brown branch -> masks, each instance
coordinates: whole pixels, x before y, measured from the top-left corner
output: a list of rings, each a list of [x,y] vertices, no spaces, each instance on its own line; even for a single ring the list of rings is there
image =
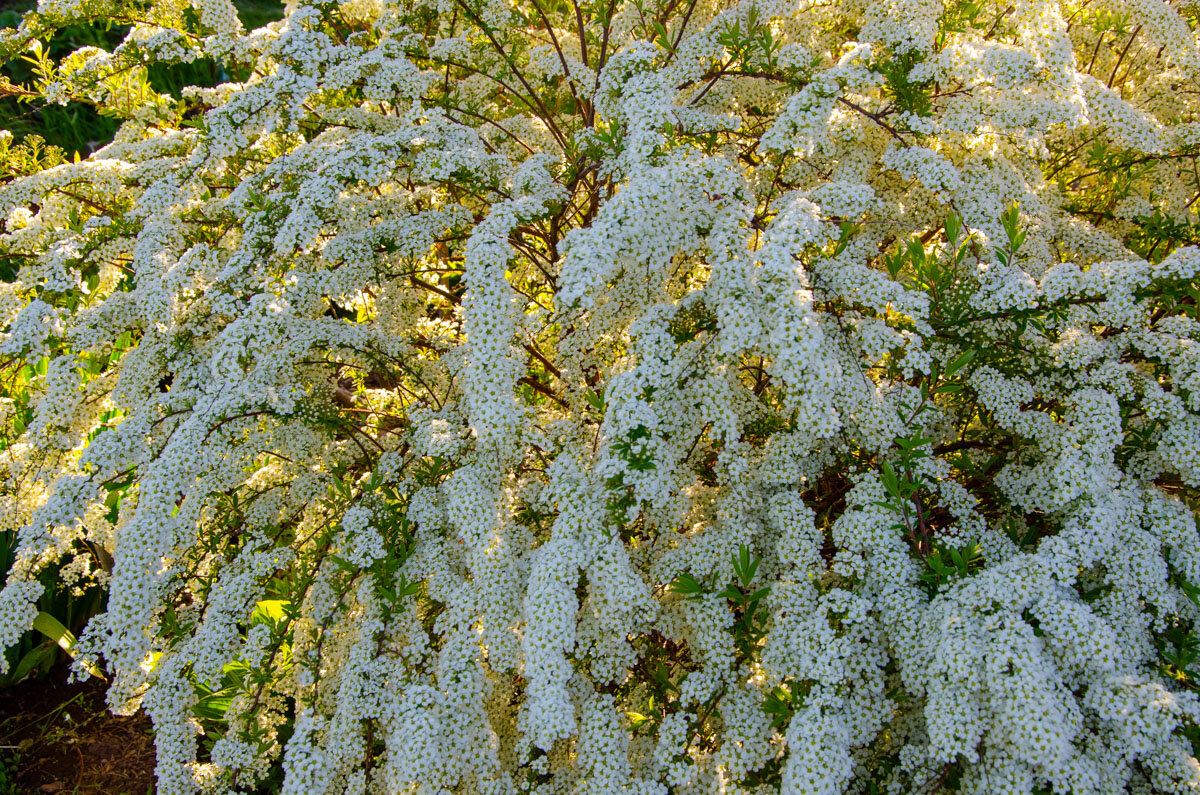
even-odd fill
[[[564,150],[568,148],[567,140],[555,122],[553,116],[545,106],[525,77],[521,70],[517,68],[503,48],[493,35],[489,26],[469,9],[463,0],[455,0],[456,4],[463,9],[464,13],[475,22],[515,76],[529,94],[532,100],[536,103],[541,113],[541,117]]]
[[[577,0],[571,0],[572,5],[575,13],[580,45],[581,60],[585,66],[589,66],[588,61],[588,56],[586,32],[581,10]]]
[[[546,371],[555,377],[561,379],[561,373],[557,367],[551,362],[546,357],[537,347],[529,343],[524,343],[523,346],[528,352],[542,364]]]
[[[550,37],[551,43],[557,54],[560,61],[568,88],[581,114],[586,118],[586,111],[582,101],[576,92],[569,67],[552,25],[537,0],[530,0],[541,18],[544,26]],[[578,5],[576,9],[578,14]]]
[[[870,112],[854,103],[842,96],[838,96],[837,100],[841,103],[872,120],[876,124],[886,131],[894,138],[902,144],[906,144],[905,140],[896,129],[882,119],[881,115]]]
[[[526,375],[517,382],[529,386],[537,392],[554,401],[564,408],[569,408],[567,403],[547,385],[531,376]]]
[[[1134,29],[1131,34],[1129,39],[1114,65],[1112,72],[1107,82],[1107,87],[1111,89],[1119,69],[1125,57],[1142,26],[1139,24]]]
[[[443,107],[448,111],[463,113],[493,126],[500,130],[525,149],[531,154],[535,154],[535,150],[513,133],[499,123],[480,114],[475,113],[459,107],[447,105]]]
[[[410,281],[414,286],[418,286],[426,290],[442,296],[447,300],[456,305],[460,303],[460,298],[438,286],[434,285],[410,274]]]

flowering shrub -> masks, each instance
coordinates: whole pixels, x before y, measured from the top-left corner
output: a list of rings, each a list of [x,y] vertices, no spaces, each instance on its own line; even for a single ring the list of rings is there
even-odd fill
[[[230,0],[46,0],[0,35],[0,58],[30,58],[36,81],[0,90],[43,102],[84,102],[124,121],[113,142],[76,163],[30,140],[0,139],[0,381],[0,529],[18,533],[16,557],[0,596],[0,641],[11,646],[32,623],[45,569],[108,589],[107,607],[79,637],[77,673],[103,666],[114,711],[147,710],[155,724],[160,792],[407,792],[1180,793],[1200,790],[1200,555],[1195,516],[1200,490],[1200,49],[1200,4],[1154,0],[870,0],[845,2],[582,0],[312,0],[259,30],[245,31]],[[85,48],[55,62],[40,45],[65,26],[105,22],[129,27],[116,49]],[[159,93],[147,70],[206,58],[232,82]]]

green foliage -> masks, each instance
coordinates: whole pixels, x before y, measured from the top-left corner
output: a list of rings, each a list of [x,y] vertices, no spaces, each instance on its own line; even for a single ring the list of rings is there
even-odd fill
[[[770,73],[778,70],[777,56],[782,44],[775,36],[770,26],[760,22],[758,6],[752,5],[748,8],[744,28],[740,19],[723,28],[716,40],[726,51],[731,61],[740,65],[742,69],[750,73]]]
[[[123,119],[142,104],[164,94],[179,100],[184,86],[214,86],[223,81],[247,79],[249,71],[235,67],[233,72],[209,57],[187,62],[169,63],[147,58],[142,68],[125,71],[111,84],[111,103],[100,105],[78,96],[62,105],[37,100],[37,89],[59,74],[58,64],[81,47],[96,47],[112,52],[130,31],[130,20],[106,18],[91,24],[81,23],[58,28],[48,27],[46,35],[33,41],[30,49],[0,65],[0,129],[10,130],[18,142],[35,136],[70,156],[85,156],[111,140]],[[246,28],[256,28],[283,17],[282,0],[234,0]],[[34,8],[34,3],[21,2],[0,12],[0,29],[17,27],[23,13]],[[32,89],[31,95],[3,90],[5,85]],[[192,13],[194,24],[198,27],[198,18]]]
[[[89,103],[73,100],[64,105],[36,102],[34,97],[0,91],[0,129],[8,129],[18,141],[35,136],[73,156],[77,153],[84,157],[97,146],[110,141],[120,123],[115,117],[109,117]],[[33,49],[0,66],[0,85],[26,86],[47,78],[55,72],[55,63],[81,47],[97,47],[110,50],[120,43],[128,31],[128,26],[108,25],[71,25],[59,30],[46,42],[35,40]],[[13,26],[19,22],[19,12],[23,6],[0,14],[0,28]]]
[[[752,555],[750,548],[741,544],[738,554],[732,558],[734,579],[715,595],[719,598],[725,599],[737,619],[733,629],[735,646],[743,659],[750,659],[758,648],[766,634],[769,619],[759,608],[762,601],[770,592],[770,586],[754,587],[754,581],[761,559]],[[715,573],[705,582],[698,581],[695,576],[686,572],[678,575],[670,584],[669,591],[686,599],[702,599],[715,591]]]
[[[977,30],[990,22],[982,17],[989,4],[983,0],[952,0],[944,5],[943,12],[939,22],[936,49],[941,50],[951,35],[957,33],[965,33],[972,30]]]
[[[16,780],[21,768],[21,750],[0,749],[0,795],[21,795],[20,790],[17,785]]]
[[[631,471],[642,472],[653,470],[658,466],[655,459],[654,447],[650,444],[652,433],[645,425],[637,425],[624,437],[613,442],[612,449]],[[605,483],[608,494],[606,509],[610,524],[623,530],[629,521],[629,513],[638,504],[632,484],[626,483],[623,471],[608,477]]]
[[[933,550],[925,558],[926,570],[919,575],[928,595],[932,597],[949,585],[958,580],[967,578],[983,567],[985,561],[978,543],[970,542],[962,547],[954,547],[941,543],[935,542]]]
[[[910,79],[910,73],[916,65],[924,61],[925,55],[917,50],[911,50],[898,54],[894,53],[873,62],[872,69],[882,75],[885,81],[883,94],[900,112],[908,112],[921,117],[927,117],[933,114],[933,95],[934,84],[932,80],[915,81]]]
[[[1161,208],[1156,207],[1150,215],[1142,215],[1134,218],[1135,229],[1128,239],[1131,248],[1140,256],[1152,262],[1159,262],[1180,246],[1200,244],[1200,227],[1187,219],[1177,219],[1162,212]],[[1194,292],[1198,288],[1194,284],[1190,286]]]
[[[781,730],[788,724],[798,708],[802,705],[809,688],[808,682],[798,683],[788,680],[775,687],[770,691],[762,706],[763,711],[772,717],[771,729]]]
[[[1158,657],[1157,663],[1159,671],[1164,678],[1189,691],[1200,692],[1200,636],[1194,623],[1178,615],[1166,617],[1164,629],[1155,633],[1154,642]],[[1171,581],[1195,604],[1200,605],[1200,588],[1172,570]],[[1195,751],[1200,752],[1200,726],[1194,727],[1191,737]]]
[[[998,261],[1005,265],[1014,264],[1014,260],[1026,238],[1025,233],[1021,230],[1020,221],[1019,206],[1015,203],[1009,205],[1001,215],[1001,219],[1007,240],[1007,246],[999,248],[996,253]]]
[[[714,332],[717,328],[717,316],[701,301],[679,310],[672,319],[669,328],[671,334],[677,344],[683,344],[694,340],[703,332]]]

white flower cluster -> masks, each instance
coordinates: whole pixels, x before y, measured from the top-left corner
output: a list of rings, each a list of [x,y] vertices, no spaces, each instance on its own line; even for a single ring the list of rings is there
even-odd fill
[[[109,18],[132,24],[122,44],[68,53],[31,91],[43,101],[83,101],[124,120],[114,140],[79,162],[0,134],[0,530],[16,544],[0,597],[0,641],[11,647],[30,629],[51,574],[67,589],[107,588],[106,611],[91,618],[77,645],[78,675],[106,667],[111,708],[154,719],[159,792],[420,793],[1065,793],[1097,795],[1200,792],[1200,314],[1200,62],[1195,4],[1137,0],[733,2],[574,4],[293,0],[280,21],[246,32],[231,0],[129,4],[121,0],[44,0],[0,41],[6,58],[64,26]],[[214,59],[229,82],[158,93],[149,66]]]

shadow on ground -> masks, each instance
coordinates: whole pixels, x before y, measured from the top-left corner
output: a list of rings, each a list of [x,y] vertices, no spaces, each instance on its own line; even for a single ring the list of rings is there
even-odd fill
[[[67,666],[59,665],[48,676],[0,690],[0,795],[51,795],[55,793],[103,793],[107,795],[146,795],[153,791],[154,752],[150,721],[143,713],[130,717],[115,717],[106,708],[104,699],[105,683],[94,678],[84,683],[67,684]]]

